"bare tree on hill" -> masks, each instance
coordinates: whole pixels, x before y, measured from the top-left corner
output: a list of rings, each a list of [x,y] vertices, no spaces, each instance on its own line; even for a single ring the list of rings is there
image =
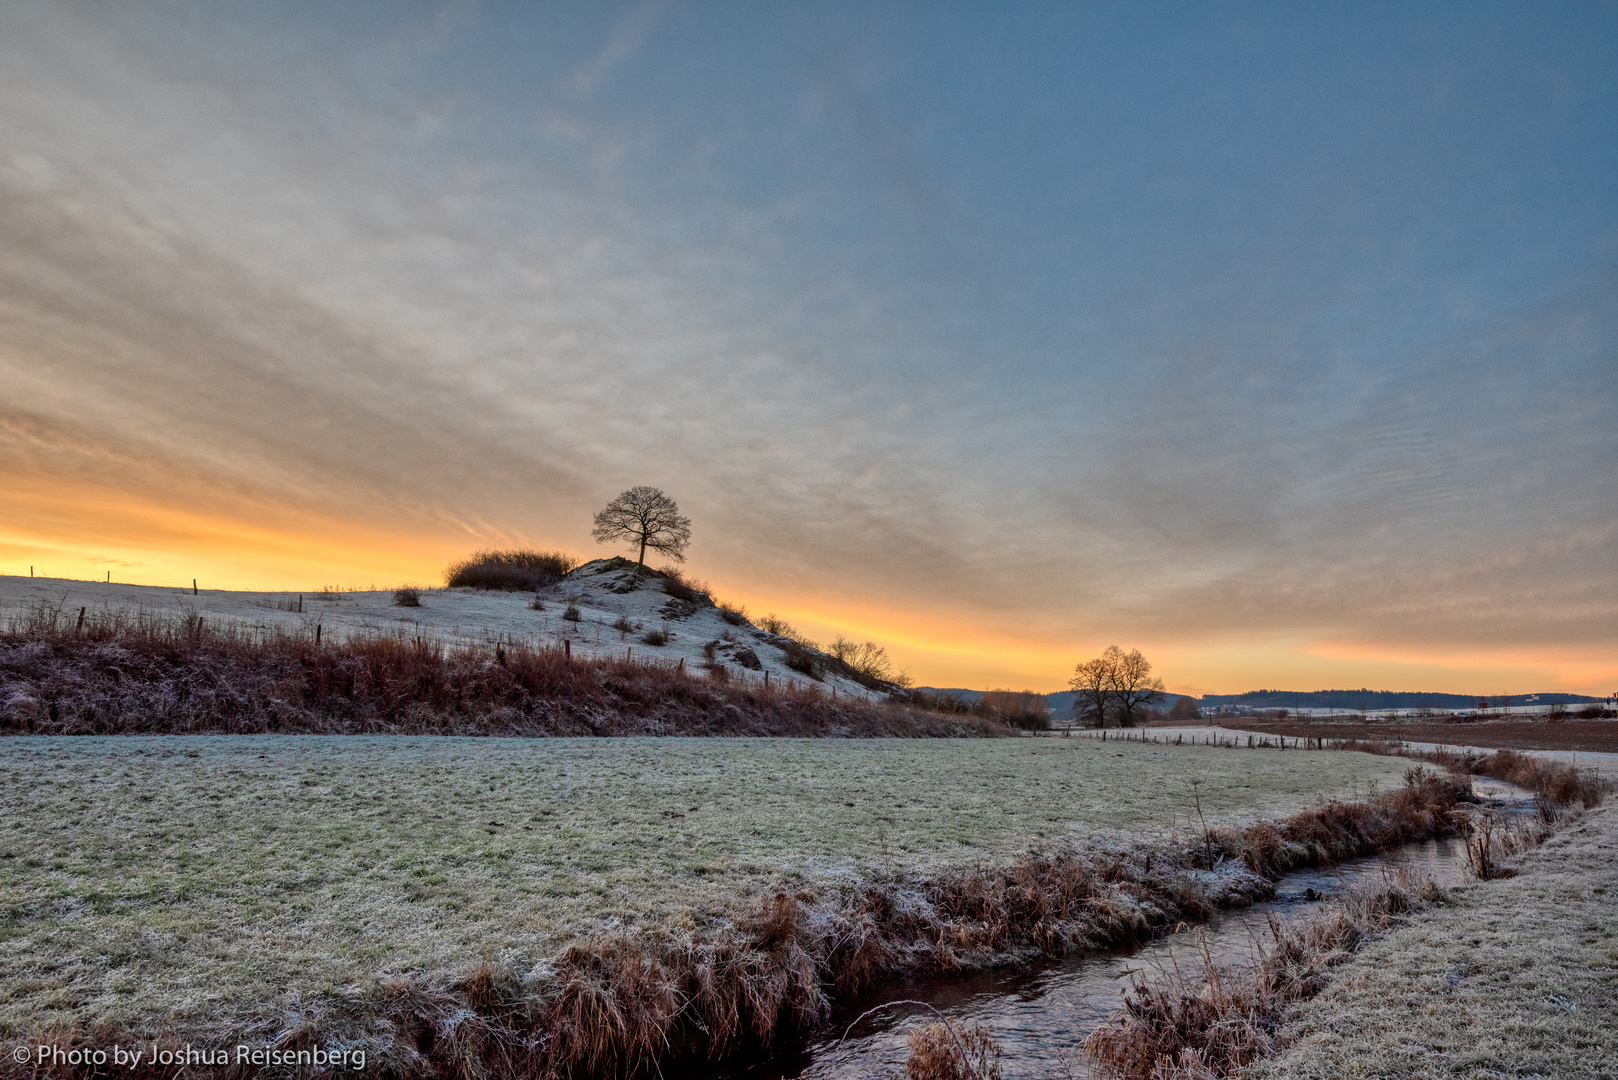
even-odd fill
[[[622,492],[594,517],[593,535],[599,543],[626,540],[639,546],[638,564],[644,566],[647,548],[666,554],[678,562],[684,562],[684,550],[690,540],[690,520],[680,514],[676,503],[659,489],[647,486],[637,486]]]

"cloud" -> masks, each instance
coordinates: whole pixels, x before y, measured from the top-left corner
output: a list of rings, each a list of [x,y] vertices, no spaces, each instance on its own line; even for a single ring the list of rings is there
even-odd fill
[[[1611,257],[1547,264],[1510,289],[1471,268],[1481,249],[1415,237],[1405,216],[1357,249],[1344,239],[1365,222],[1307,208],[1363,205],[1352,190],[1313,191],[1262,219],[1163,207],[1158,162],[1145,151],[1038,182],[1055,128],[988,173],[974,172],[1005,145],[931,106],[891,41],[861,41],[833,64],[818,47],[782,58],[781,27],[741,19],[726,40],[751,47],[718,57],[703,12],[646,3],[601,23],[497,25],[475,8],[424,23],[328,28],[269,18],[251,33],[202,7],[176,25],[150,13],[57,7],[0,15],[0,449],[16,511],[5,545],[55,544],[75,529],[175,546],[182,536],[247,537],[286,566],[317,567],[322,536],[346,569],[376,542],[392,567],[429,577],[446,551],[493,542],[589,547],[589,514],[623,486],[663,485],[697,522],[696,566],[726,588],[832,624],[840,610],[945,669],[982,644],[985,678],[1050,666],[1049,657],[1116,640],[1172,651],[1209,686],[1218,673],[1195,666],[1236,640],[1294,660],[1327,641],[1339,659],[1441,645],[1461,656],[1613,640],[1616,561],[1612,360],[1618,325]],[[480,48],[500,36],[536,43],[515,63]],[[100,529],[49,491],[108,508]],[[1178,179],[1206,201],[1246,198]],[[1085,148],[1097,160],[1115,136],[1097,128]],[[1239,145],[1205,132],[1184,146]],[[1379,192],[1382,174],[1343,180]]]

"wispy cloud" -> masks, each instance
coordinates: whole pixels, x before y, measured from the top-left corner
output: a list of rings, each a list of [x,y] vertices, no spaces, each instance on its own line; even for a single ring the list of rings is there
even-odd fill
[[[158,567],[175,546],[258,543],[276,573],[353,572],[367,559],[422,578],[466,546],[522,541],[588,548],[589,513],[624,485],[665,485],[698,522],[697,567],[725,588],[831,627],[837,613],[892,640],[925,673],[1060,684],[1051,658],[1119,640],[1153,646],[1206,689],[1248,674],[1228,649],[1315,677],[1407,652],[1473,679],[1467,659],[1618,641],[1614,385],[1618,291],[1599,159],[1568,158],[1566,188],[1513,197],[1412,144],[1345,166],[1342,150],[1294,140],[1309,112],[1256,127],[1232,107],[1212,134],[1146,78],[1040,53],[1052,43],[980,42],[970,29],[735,18],[653,2],[591,16],[457,9],[445,17],[367,27],[189,9],[12,8],[0,21],[0,450],[10,513],[0,551],[61,550]],[[1436,177],[1424,220],[1391,197],[1403,177]],[[1457,199],[1495,223],[1489,237],[1460,234],[1445,208]],[[1381,125],[1412,124],[1408,110],[1338,134],[1388,143]],[[1493,145],[1470,133],[1443,151],[1469,162]],[[1209,45],[1210,94],[1239,82]],[[1583,133],[1615,127],[1610,110],[1564,121]],[[1114,40],[1149,70],[1162,45]],[[1611,79],[1586,58],[1570,78]],[[1423,98],[1437,111],[1478,96]],[[1504,62],[1478,44],[1477,71]]]

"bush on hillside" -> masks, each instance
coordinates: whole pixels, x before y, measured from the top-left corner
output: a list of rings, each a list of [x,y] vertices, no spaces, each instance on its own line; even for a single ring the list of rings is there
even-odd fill
[[[557,582],[579,564],[579,560],[562,552],[541,552],[523,549],[499,550],[478,551],[467,559],[451,565],[446,571],[446,583],[450,586],[502,591],[534,591]]]
[[[697,603],[710,600],[708,585],[691,577],[679,568],[671,564],[660,568],[659,572],[662,576],[662,588],[665,593],[679,600]]]
[[[795,629],[785,620],[771,612],[760,618],[755,625],[760,629],[768,633],[785,638],[794,643],[807,649],[819,651],[819,644]]]

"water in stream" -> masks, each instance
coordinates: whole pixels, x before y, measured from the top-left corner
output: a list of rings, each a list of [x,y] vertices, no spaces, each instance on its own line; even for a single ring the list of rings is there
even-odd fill
[[[754,1065],[716,1074],[734,1080],[867,1080],[874,1077],[902,1077],[909,1029],[932,1018],[932,1012],[914,1005],[897,1006],[862,1021],[843,1039],[845,1028],[863,1009],[902,998],[924,1001],[956,1023],[980,1023],[989,1029],[1005,1055],[1002,1064],[1005,1080],[1088,1076],[1077,1049],[1120,1005],[1133,973],[1179,966],[1189,972],[1201,971],[1203,941],[1221,967],[1249,963],[1258,943],[1270,939],[1270,918],[1288,923],[1312,913],[1324,897],[1340,892],[1355,881],[1405,868],[1428,875],[1445,885],[1459,883],[1466,871],[1464,848],[1458,839],[1417,844],[1383,855],[1353,860],[1334,867],[1290,873],[1278,883],[1276,899],[1245,909],[1220,913],[1206,925],[1145,944],[1135,950],[1079,956],[1029,969],[962,976],[926,976],[885,986],[878,997],[851,1005],[843,1016],[807,1045]],[[1495,781],[1479,780],[1474,789],[1487,800],[1516,808],[1533,805],[1531,795]]]

